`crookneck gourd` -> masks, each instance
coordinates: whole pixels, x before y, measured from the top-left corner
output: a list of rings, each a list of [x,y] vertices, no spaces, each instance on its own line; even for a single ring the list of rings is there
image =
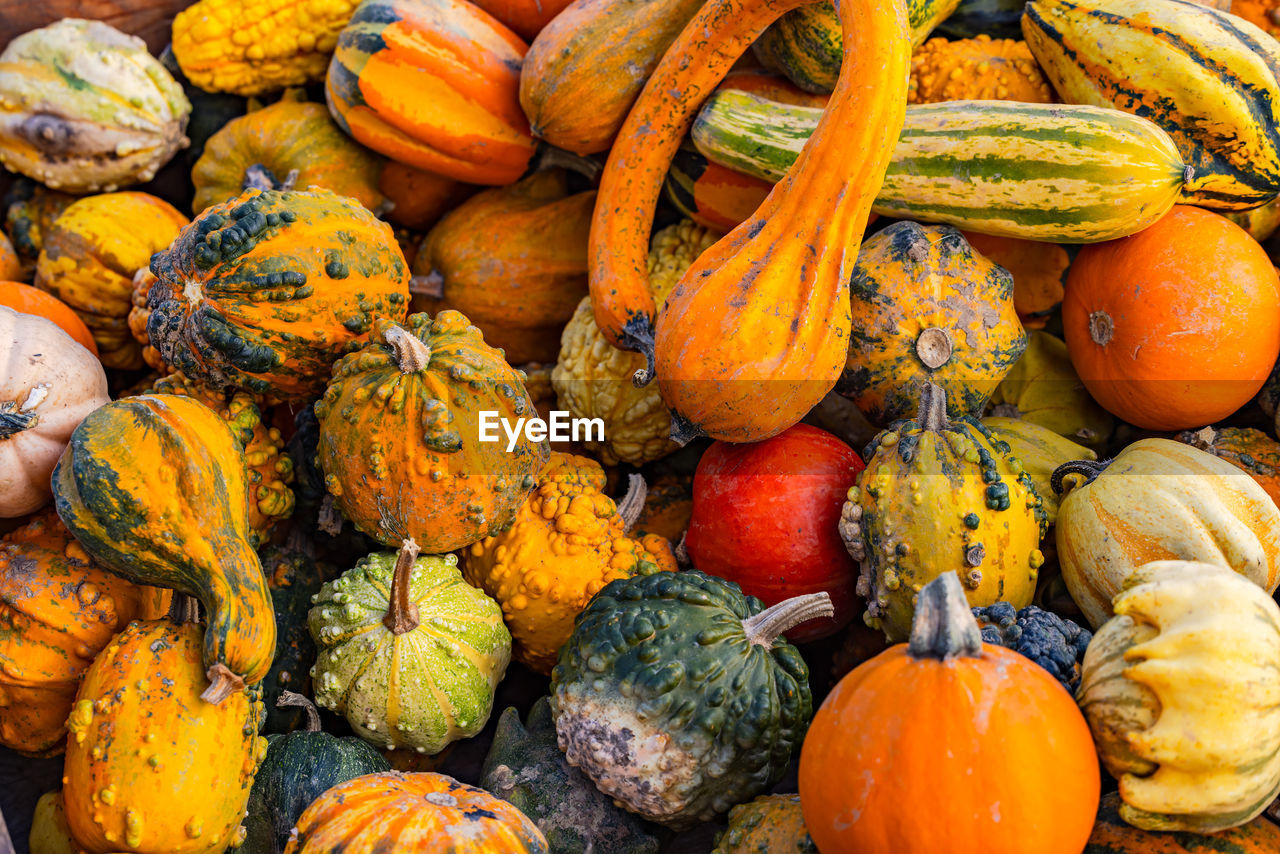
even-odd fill
[[[1280,584],[1280,510],[1260,485],[1229,462],[1196,448],[1167,439],[1153,438],[1132,443],[1111,460],[1070,462],[1053,473],[1053,488],[1062,495],[1056,525],[1056,545],[1062,573],[1070,594],[1095,629],[1112,614],[1112,597],[1119,593],[1131,572],[1142,564],[1159,560],[1198,561],[1231,568],[1270,593]]]
[[[979,416],[992,392],[1024,352],[1028,341],[1014,308],[1012,276],[972,249],[958,230],[950,226],[924,226],[905,221],[890,225],[863,243],[849,285],[854,328],[837,391],[852,400],[872,424],[882,426],[910,417],[919,407],[921,386],[929,381],[945,391],[949,414]]]
[[[1146,830],[1212,832],[1244,824],[1259,815],[1280,794],[1280,708],[1275,699],[1280,688],[1280,608],[1262,588],[1225,566],[1187,561],[1155,561],[1134,569],[1112,602],[1115,615],[1101,627],[1086,652],[1078,698],[1092,730],[1101,761],[1119,782],[1120,815],[1126,822]]]
[[[897,643],[910,634],[916,596],[928,582],[952,570],[958,573],[971,606],[982,606],[1005,600],[1019,609],[1030,604],[1044,557],[1038,546],[1047,529],[1046,515],[1031,478],[1007,445],[973,417],[947,418],[944,390],[928,382],[915,420],[900,421],[878,435],[865,453],[869,462],[849,492],[838,528],[851,555],[862,563],[857,592],[867,600],[866,622]]]
[[[204,666],[211,683],[202,696],[217,704],[238,689],[259,683],[269,670],[275,646],[275,621],[268,587],[250,537],[245,460],[240,445],[224,420],[210,408],[189,397],[157,394],[121,399],[93,411],[76,429],[52,477],[58,515],[95,561],[132,582],[167,587],[197,597],[205,606]]]
[[[65,746],[66,722],[83,674],[95,657],[130,620],[159,618],[168,606],[166,592],[156,588],[137,586],[97,567],[52,511],[47,511],[0,539],[0,745],[32,757],[59,753]]]
[[[107,368],[130,370],[143,367],[141,351],[128,326],[135,274],[148,265],[153,254],[167,248],[189,222],[182,214],[162,199],[141,192],[121,192],[86,197],[69,206],[44,235],[44,244],[37,263],[35,284],[71,306],[90,329],[98,346],[100,359]]]
[[[1053,525],[1057,517],[1059,498],[1050,485],[1052,474],[1061,465],[1076,460],[1092,461],[1098,459],[1095,452],[1064,437],[1044,426],[1021,419],[990,416],[981,419],[981,423],[992,433],[993,440],[1002,441],[1010,446],[1010,452],[1023,464],[1023,469],[1030,477],[1042,502],[1048,524]]]
[[[166,362],[192,379],[218,389],[239,388],[277,400],[302,401],[323,391],[333,362],[366,336],[377,318],[403,319],[408,309],[408,268],[391,228],[354,200],[320,189],[309,191],[248,190],[244,195],[205,210],[167,249],[153,257],[150,270],[159,278],[150,289],[148,335]]]
[[[1261,430],[1244,427],[1227,427],[1219,428],[1207,427],[1197,431],[1185,431],[1174,437],[1179,441],[1197,448],[1229,462],[1251,475],[1273,500],[1280,506],[1280,445]]]
[[[205,702],[201,695],[205,682],[200,626],[160,620],[130,623],[102,652],[87,671],[68,723],[69,734],[63,781],[63,795],[67,823],[77,844],[90,854],[127,851],[142,854],[219,854],[243,838],[242,820],[254,777],[268,744],[256,734],[262,708],[256,692],[237,692],[219,705]]]
[[[537,672],[549,673],[579,614],[593,596],[612,580],[664,570],[677,569],[669,543],[661,536],[629,537],[625,533],[634,519],[623,518],[613,500],[603,494],[605,474],[598,464],[589,458],[554,453],[509,530],[477,542],[464,551],[463,569],[466,580],[497,600],[514,640],[514,658]]]
[[[523,378],[462,314],[447,309],[433,318],[424,313],[411,315],[404,324],[378,320],[366,347],[344,358],[335,366],[330,386],[315,407],[320,426],[318,458],[336,505],[361,531],[391,547],[410,537],[429,553],[443,553],[464,547],[508,528],[547,458],[546,442],[532,442],[523,432],[511,452],[496,422],[488,425],[492,441],[481,441],[482,413],[495,413],[512,424],[536,413],[523,384]]]
[[[736,585],[693,570],[664,572],[613,581],[596,595],[581,614],[552,674],[551,704],[560,746],[570,764],[582,770],[600,790],[642,817],[681,830],[725,814],[734,804],[760,793],[778,780],[800,742],[813,708],[807,667],[796,649],[780,636],[790,627],[833,610],[825,593],[796,597],[765,610],[759,599],[743,596]]]
[[[673,437],[682,442],[700,434],[738,442],[759,440],[781,432],[808,412],[834,386],[848,349],[850,329],[846,259],[856,253],[875,196],[902,126],[910,42],[903,2],[847,2],[839,6],[846,54],[839,81],[824,117],[795,164],[754,215],[698,258],[668,297],[654,338],[654,303],[644,270],[654,206],[672,158],[703,100],[755,38],[781,14],[804,3],[800,0],[709,0],[667,52],[626,121],[602,176],[591,237],[591,291],[597,325],[613,345],[655,355],[662,396],[674,413]]]
[[[496,686],[505,673],[511,654],[511,635],[503,623],[501,609],[493,600],[463,580],[454,554],[420,556],[415,542],[406,539],[399,552],[372,553],[336,580],[324,584],[307,619],[319,652],[313,675],[316,703],[345,716],[357,735],[377,745],[435,755],[455,740],[477,735],[489,719]]]
[[[1054,94],[1025,42],[1011,39],[993,39],[984,34],[974,38],[952,41],[942,38],[930,39],[912,55],[908,102],[921,104],[957,100],[1004,100],[1032,103],[1052,103]]]

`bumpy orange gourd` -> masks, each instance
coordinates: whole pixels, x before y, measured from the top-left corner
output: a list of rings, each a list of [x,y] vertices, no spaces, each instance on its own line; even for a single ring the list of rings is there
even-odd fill
[[[35,284],[72,307],[89,328],[97,344],[104,367],[129,370],[143,367],[142,351],[130,332],[127,319],[132,306],[133,279],[139,269],[147,267],[153,254],[170,246],[188,220],[167,202],[141,192],[120,192],[87,197],[71,204],[44,234],[44,244],[37,263]]]
[[[912,56],[908,103],[933,103],[954,100],[1005,100],[1036,103],[1053,103],[1054,94],[1025,41],[1010,39],[993,39],[983,33],[974,38],[952,41],[939,37],[926,41]]]
[[[142,269],[135,274],[131,299],[132,306],[126,320],[133,339],[141,346],[143,360],[148,367],[162,375],[172,374],[172,368],[165,363],[157,348],[152,344],[147,329],[150,312],[148,301],[150,290],[158,278],[148,269]]]
[[[574,620],[594,594],[612,580],[677,568],[669,543],[661,536],[652,535],[634,539],[626,535],[628,524],[611,498],[603,494],[605,474],[597,463],[588,458],[555,453],[539,478],[539,484],[523,504],[510,530],[474,543],[464,554],[463,570],[465,579],[498,601],[514,640],[513,657],[536,671],[549,675],[560,649],[572,632]]]
[[[135,585],[94,565],[88,555],[51,510],[0,539],[0,744],[30,757],[59,753],[65,748],[66,724],[80,680],[96,655],[129,620],[159,618],[168,606],[168,591]]]

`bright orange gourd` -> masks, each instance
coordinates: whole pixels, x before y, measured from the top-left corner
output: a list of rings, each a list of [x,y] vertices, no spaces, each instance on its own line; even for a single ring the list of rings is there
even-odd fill
[[[80,317],[70,306],[48,293],[32,286],[17,282],[0,280],[0,305],[7,306],[20,313],[38,315],[50,320],[70,335],[75,341],[83,346],[96,356],[98,352],[97,346],[88,328]]]

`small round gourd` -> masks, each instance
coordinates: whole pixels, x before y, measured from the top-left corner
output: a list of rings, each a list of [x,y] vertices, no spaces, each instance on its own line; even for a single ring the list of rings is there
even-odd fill
[[[818,849],[806,830],[799,796],[795,794],[761,795],[751,801],[734,807],[728,814],[728,828],[719,834],[713,854],[818,854]]]

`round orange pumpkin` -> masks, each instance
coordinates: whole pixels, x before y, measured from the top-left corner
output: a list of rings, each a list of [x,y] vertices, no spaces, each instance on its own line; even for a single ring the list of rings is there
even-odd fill
[[[53,322],[97,357],[98,348],[87,326],[77,313],[65,303],[48,293],[32,286],[17,282],[0,280],[0,304],[22,313],[41,316]]]
[[[1265,251],[1242,228],[1220,215],[1191,206],[1177,206],[1149,228],[1128,237],[1084,247],[1070,268],[1062,310],[1066,342],[1074,366],[1091,395],[1110,412],[1134,425],[1151,430],[1176,430],[1201,427],[1234,413],[1260,390],[1280,352],[1280,280]]]

